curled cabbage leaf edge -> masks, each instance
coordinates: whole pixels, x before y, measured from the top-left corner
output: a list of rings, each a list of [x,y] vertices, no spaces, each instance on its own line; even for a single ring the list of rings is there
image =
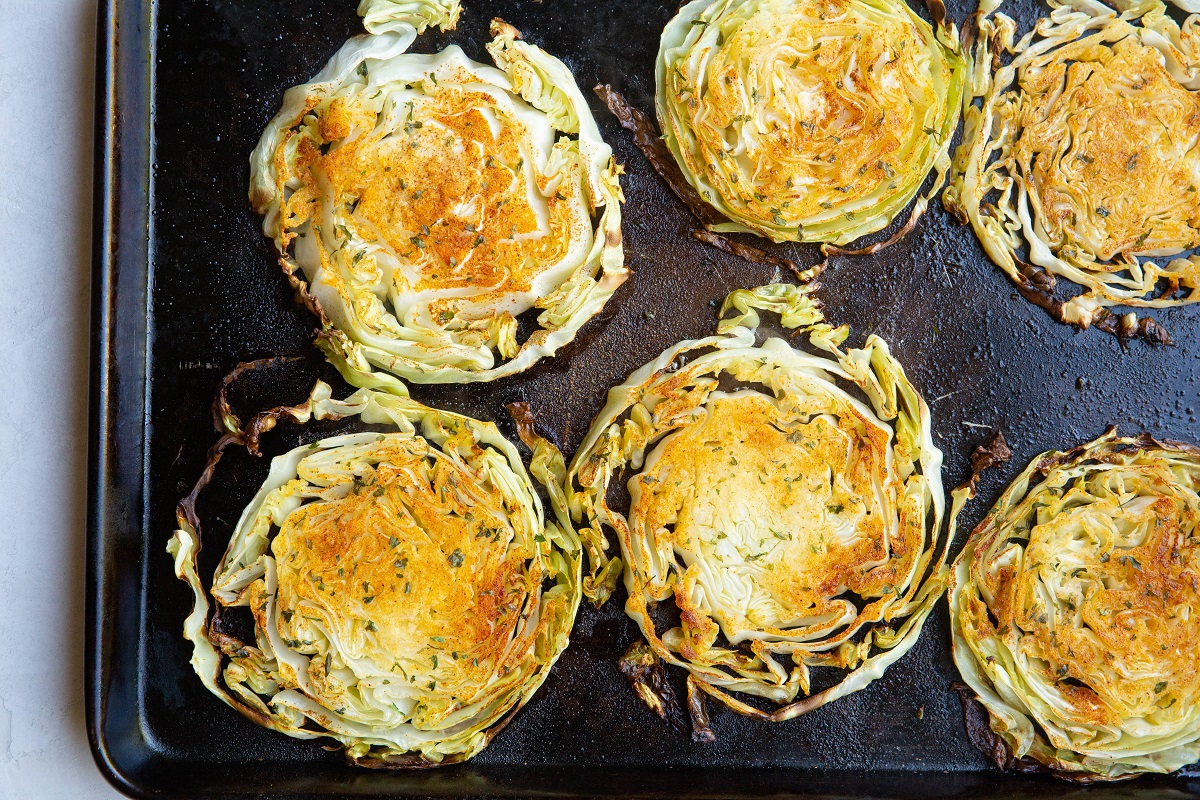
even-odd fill
[[[1200,760],[1200,707],[1192,690],[1172,684],[1169,663],[1146,663],[1107,646],[1099,671],[1116,675],[1112,690],[1125,696],[1113,707],[1091,689],[1081,705],[1069,681],[1090,678],[1087,664],[1075,662],[1069,644],[1055,648],[1054,658],[1064,657],[1060,666],[1045,662],[1019,640],[1036,638],[1037,631],[1021,628],[1021,619],[1029,617],[1033,628],[1049,628],[1052,644],[1079,632],[1088,594],[1081,595],[1085,581],[1097,592],[1125,583],[1118,574],[1103,575],[1108,568],[1139,576],[1156,565],[1140,563],[1133,554],[1140,525],[1123,535],[1116,529],[1111,507],[1130,515],[1163,497],[1185,508],[1181,522],[1194,528],[1200,516],[1200,448],[1175,442],[1160,442],[1145,434],[1135,438],[1121,437],[1111,428],[1104,436],[1069,451],[1040,453],[1012,482],[971,535],[952,568],[949,596],[953,658],[969,689],[962,690],[970,738],[1002,768],[1052,772],[1058,777],[1080,783],[1131,778],[1143,773],[1167,773]],[[984,579],[1005,570],[1036,578],[1040,587],[1035,596],[1045,609],[1035,614],[1019,607],[1003,613],[994,594],[999,587]],[[1054,557],[1027,566],[1025,558],[1035,527]],[[1115,718],[1106,723],[1088,720],[1098,702]],[[1196,641],[1167,657],[1195,661]],[[975,697],[987,714],[976,716]],[[1149,713],[1129,711],[1147,703]],[[1162,652],[1174,649],[1162,638]],[[1198,569],[1193,546],[1192,570]]]
[[[619,168],[569,70],[557,59],[521,40],[517,30],[497,19],[492,22],[493,41],[486,47],[499,69],[471,62],[456,45],[430,56],[405,52],[428,25],[452,29],[460,14],[459,0],[363,0],[358,9],[370,34],[352,37],[310,82],[290,89],[251,157],[250,200],[263,217],[263,231],[275,244],[281,266],[300,300],[322,323],[317,343],[352,386],[404,391],[398,378],[419,383],[488,381],[521,372],[569,343],[584,324],[598,313],[628,275],[622,251]],[[317,230],[325,255],[316,269],[298,262],[294,233],[287,227],[288,201],[295,187],[286,180],[287,165],[296,158],[295,130],[313,107],[336,98],[402,88],[420,93],[438,86],[438,74],[444,87],[457,81],[473,91],[489,92],[498,102],[523,108],[524,127],[534,124],[554,145],[539,164],[522,165],[528,175],[540,174],[554,198],[560,197],[594,221],[589,243],[571,249],[568,260],[552,266],[558,284],[544,288],[532,303],[541,309],[535,331],[523,342],[517,342],[518,323],[513,314],[496,312],[481,320],[409,310],[398,318],[377,293],[376,283],[361,274],[379,245],[364,241],[334,216]],[[575,173],[578,186],[570,185],[569,174]]]
[[[336,739],[349,761],[367,767],[420,768],[460,762],[481,751],[535,693],[566,646],[581,597],[581,545],[568,517],[548,520],[515,446],[499,433],[495,425],[424,406],[404,396],[362,389],[343,400],[332,399],[329,385],[318,381],[306,403],[262,411],[243,426],[225,399],[225,388],[239,375],[264,363],[251,361],[228,375],[214,407],[221,438],[211,450],[203,475],[177,511],[177,529],[167,545],[177,576],[191,587],[195,603],[184,624],[184,636],[193,646],[191,663],[207,689],[255,723],[299,739]],[[521,513],[531,540],[523,543],[534,555],[526,569],[535,568],[545,578],[528,596],[535,612],[523,615],[507,648],[523,641],[530,651],[519,659],[517,668],[479,688],[478,700],[458,709],[454,700],[422,685],[418,702],[445,712],[445,729],[420,730],[385,699],[380,675],[360,674],[361,662],[351,671],[334,635],[318,636],[315,642],[286,642],[281,638],[273,585],[277,572],[270,545],[284,516],[301,503],[306,482],[297,475],[309,459],[351,470],[351,465],[336,461],[338,453],[354,451],[356,462],[365,461],[362,452],[383,445],[416,444],[442,459],[482,472]],[[229,445],[242,445],[258,456],[260,436],[282,420],[302,424],[312,419],[350,419],[391,429],[389,433],[368,432],[323,438],[273,459],[268,477],[237,523],[210,590],[206,590],[197,570],[202,531],[195,504]],[[535,433],[520,404],[513,407],[523,441],[533,450],[530,472],[554,493],[562,483],[566,467],[558,449]],[[331,665],[347,696],[356,695],[354,713],[362,717],[382,717],[387,724],[375,725],[350,718],[345,709],[324,708],[306,689],[314,662],[327,681]],[[256,613],[256,642],[242,642],[219,622],[223,609],[250,604],[248,586],[258,583],[265,589],[264,621]],[[370,620],[360,635],[375,636]],[[401,692],[395,675],[383,674]],[[301,645],[316,653],[297,652]]]
[[[1057,63],[1061,49],[1089,44],[1107,49],[1133,36],[1140,45],[1158,50],[1168,72],[1185,90],[1200,90],[1200,46],[1193,16],[1182,27],[1169,16],[1160,0],[1113,0],[1107,5],[1096,0],[1047,0],[1051,14],[1039,20],[1034,29],[1015,42],[1016,22],[999,11],[1001,0],[983,0],[974,16],[967,44],[972,53],[969,84],[963,96],[964,139],[955,153],[943,204],[964,223],[970,223],[990,259],[1015,283],[1023,296],[1060,322],[1084,329],[1093,326],[1124,339],[1139,338],[1153,344],[1171,344],[1170,335],[1152,317],[1138,318],[1136,312],[1114,313],[1111,307],[1165,308],[1200,301],[1200,260],[1194,255],[1174,259],[1162,266],[1133,254],[1123,254],[1123,260],[1104,261],[1069,241],[1054,247],[1033,207],[1031,180],[1013,153],[1023,128],[1015,118],[1029,98],[1025,85]],[[1053,295],[1057,277],[1081,286],[1083,292],[1065,301]],[[1186,0],[1175,4],[1189,12],[1200,11],[1200,5]],[[1166,281],[1171,291],[1154,296],[1160,281]],[[1061,140],[1070,142],[1071,132],[1063,129]],[[1088,215],[1108,215],[1101,207]],[[1020,256],[1027,248],[1029,262]]]
[[[832,187],[819,212],[803,218],[789,213],[781,198],[743,190],[745,197],[735,200],[714,186],[713,173],[720,168],[736,174],[739,168],[713,163],[701,152],[686,120],[701,112],[688,112],[688,104],[699,102],[694,77],[704,64],[727,47],[739,25],[751,14],[772,14],[791,5],[770,0],[694,0],[682,7],[664,30],[656,63],[656,111],[665,144],[691,188],[724,219],[711,219],[712,214],[698,215],[711,233],[750,232],[778,242],[822,242],[825,255],[855,255],[872,253],[899,240],[915,226],[931,199],[941,190],[951,163],[949,152],[969,71],[956,26],[946,20],[945,6],[938,0],[928,2],[937,29],[914,13],[903,0],[856,0],[848,5],[865,19],[917,27],[929,45],[920,55],[930,68],[934,102],[927,108],[916,108],[918,118],[909,141],[902,143],[906,155],[893,165],[874,165],[887,169],[887,176],[880,175],[877,188],[863,197],[847,203]],[[753,131],[771,130],[761,99],[775,94],[770,84],[741,93],[741,113],[734,117],[735,142],[728,157],[719,152],[715,158],[735,161],[743,138]],[[885,241],[852,251],[837,247],[885,228],[917,197],[906,224]],[[917,196],[930,171],[936,171],[936,178],[926,194]],[[805,62],[806,54],[795,61],[782,51],[774,63]],[[743,84],[754,85],[755,75],[742,75]],[[905,41],[897,46],[899,52],[916,43]],[[765,84],[770,76],[756,78]],[[679,70],[686,64],[687,77]]]
[[[659,661],[687,669],[688,705],[696,738],[711,739],[702,697],[707,694],[741,714],[772,721],[790,719],[866,687],[915,644],[923,624],[944,591],[948,577],[947,550],[959,511],[974,492],[974,480],[955,490],[948,525],[944,526],[944,497],[941,480],[942,454],[932,442],[929,411],[882,339],[872,335],[861,349],[841,349],[849,329],[827,324],[809,287],[780,284],[733,292],[724,303],[716,336],[681,342],[630,375],[625,383],[613,389],[568,469],[561,501],[578,527],[589,561],[583,592],[597,607],[607,601],[622,575],[629,594],[626,611],[638,624],[647,641],[632,647],[620,666],[641,698],[665,719],[672,713],[669,685],[661,678]],[[922,545],[910,573],[878,601],[877,614],[808,643],[798,628],[796,638],[761,636],[750,653],[716,643],[704,659],[687,658],[659,636],[649,610],[656,601],[666,599],[683,571],[668,543],[661,552],[648,540],[633,541],[625,514],[609,505],[609,491],[618,475],[641,466],[648,451],[669,429],[653,410],[671,408],[670,397],[696,390],[695,380],[715,382],[720,374],[736,372],[738,379],[780,390],[771,374],[773,370],[801,372],[810,385],[824,385],[839,397],[849,397],[845,387],[867,401],[852,400],[859,415],[888,430],[889,463],[911,508]],[[798,352],[779,338],[755,346],[760,309],[780,314],[783,327],[800,329],[818,355]],[[809,691],[807,662],[850,669],[836,685],[795,702],[786,703],[800,690]],[[734,697],[729,691],[743,692],[787,704],[767,713]],[[669,575],[648,576],[641,565],[651,562],[661,564]],[[622,555],[609,555],[606,530],[616,534]],[[794,667],[790,673],[773,656],[790,650]],[[655,392],[666,381],[676,388],[664,398]]]

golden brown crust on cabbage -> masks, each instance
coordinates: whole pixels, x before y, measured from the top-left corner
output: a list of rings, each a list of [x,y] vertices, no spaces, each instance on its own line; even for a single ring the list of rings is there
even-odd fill
[[[1200,300],[1200,269],[1194,256],[1171,257],[1200,245],[1200,187],[1198,183],[1200,116],[1200,49],[1195,18],[1177,25],[1158,0],[1120,0],[1111,6],[1090,0],[1049,0],[1051,14],[1017,42],[1015,24],[988,0],[973,19],[975,42],[973,79],[965,108],[964,140],[955,156],[951,182],[942,199],[949,210],[972,225],[989,257],[1017,284],[1022,295],[1061,322],[1085,329],[1093,325],[1122,339],[1141,338],[1152,344],[1170,344],[1170,336],[1152,319],[1115,311],[1113,307],[1164,308]],[[1083,293],[1061,298],[1055,291],[1059,278],[1078,285]]]
[[[949,139],[956,124],[966,72],[955,27],[947,24],[941,2],[930,4],[936,30],[900,2],[877,0],[696,0],[685,5],[664,30],[656,67],[656,111],[666,145],[696,199],[716,209],[722,221],[699,216],[714,232],[753,232],[776,241],[813,241],[842,245],[886,226],[907,207],[930,172],[937,170],[936,191],[949,164]],[[831,253],[873,252],[907,233],[924,210],[926,199],[920,199],[903,229],[892,239],[860,250],[830,249]]]
[[[1145,772],[1170,772],[1200,758],[1200,717],[1195,709],[1200,693],[1200,670],[1195,657],[1200,641],[1200,620],[1193,611],[1200,603],[1200,543],[1195,536],[1200,519],[1200,450],[1192,446],[1155,440],[1151,437],[1121,438],[1111,432],[1074,450],[1040,455],[1017,478],[975,530],[954,567],[950,596],[955,660],[967,683],[990,714],[990,729],[1007,751],[1002,764],[1037,764],[1076,781],[1124,779]],[[995,756],[1001,749],[994,741],[984,749]]]
[[[657,671],[659,661],[688,670],[688,709],[697,738],[711,737],[703,701],[706,694],[744,715],[779,722],[818,707],[868,685],[913,645],[947,578],[940,453],[931,442],[928,410],[881,339],[870,337],[862,349],[840,349],[848,330],[828,326],[806,287],[776,285],[735,292],[726,301],[718,335],[673,346],[612,390],[566,474],[566,495],[588,550],[591,576],[584,581],[585,595],[599,604],[607,598],[623,565],[627,613],[638,623],[646,642],[628,652],[621,667],[641,698],[666,720],[680,717],[679,702]],[[779,338],[754,345],[759,310],[781,313],[783,324],[807,334],[810,349],[797,350]],[[810,696],[809,669],[818,666],[847,670],[840,683]],[[678,612],[678,624],[662,626],[650,609],[669,601]],[[781,706],[766,712],[734,695],[747,694]],[[622,557],[608,557],[605,531],[616,534]],[[616,479],[629,489],[628,506],[611,498]]]
[[[620,172],[568,70],[560,61],[520,39],[519,31],[495,19],[488,48],[496,67],[475,63],[454,45],[432,56],[406,52],[417,34],[412,10],[439,0],[399,4],[389,0],[363,0],[371,35],[352,38],[311,82],[289,90],[251,158],[251,200],[300,300],[322,320],[319,343],[352,385],[395,390],[398,379],[426,383],[483,381],[518,373],[570,341],[626,278],[620,229]],[[517,316],[538,308],[537,329],[519,343]],[[458,6],[438,9],[443,23],[457,18]]]
[[[319,382],[306,403],[264,411],[242,426],[224,395],[230,381],[269,360],[235,369],[214,404],[223,433],[193,491],[179,505],[177,532],[169,545],[178,576],[191,586],[196,604],[183,629],[193,645],[193,666],[210,691],[253,721],[294,737],[335,739],[350,760],[366,766],[423,767],[462,761],[483,749],[539,687],[565,646],[580,598],[580,546],[567,516],[555,509],[556,521],[548,520],[515,448],[492,425],[426,407],[404,397],[362,389],[344,401],[333,400],[328,386]],[[278,422],[353,417],[385,429],[326,438],[275,458],[266,482],[235,527],[216,575],[207,587],[198,575],[196,558],[202,542],[196,502],[229,444],[243,444],[257,453],[258,437]],[[550,444],[530,431],[534,474],[545,480],[544,465],[563,461]],[[228,619],[249,612],[255,635],[246,641]]]

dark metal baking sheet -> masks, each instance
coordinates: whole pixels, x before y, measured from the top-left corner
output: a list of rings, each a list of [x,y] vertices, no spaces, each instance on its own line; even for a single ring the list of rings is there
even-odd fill
[[[628,690],[613,664],[634,636],[618,596],[601,611],[582,608],[569,648],[540,692],[485,752],[466,765],[419,773],[379,773],[345,767],[337,754],[253,726],[208,694],[192,671],[180,629],[191,599],[164,553],[176,501],[196,476],[213,439],[208,407],[218,379],[240,360],[305,351],[314,321],[294,303],[246,199],[247,157],[286,88],[309,78],[359,25],[352,0],[111,0],[101,10],[99,89],[87,645],[89,729],[100,768],[125,792],[146,797],[481,795],[976,797],[1060,796],[1078,790],[1046,779],[1001,775],[968,743],[955,697],[944,604],[930,621],[918,646],[869,688],[796,720],[772,727],[713,708],[716,744],[698,744],[661,724]],[[946,454],[947,485],[966,475],[966,454],[991,425],[1004,428],[1016,457],[988,478],[964,522],[971,525],[1009,479],[1038,451],[1080,443],[1115,422],[1124,429],[1200,442],[1197,387],[1200,370],[1200,308],[1161,313],[1178,346],[1154,349],[1136,342],[1127,349],[1103,333],[1074,334],[1020,299],[1003,274],[985,262],[973,236],[935,204],[912,236],[873,257],[834,260],[820,291],[832,320],[853,325],[853,343],[874,332],[886,337],[933,408],[936,441]],[[691,220],[612,118],[593,100],[597,120],[626,168],[625,242],[633,277],[572,345],[524,375],[486,385],[412,389],[418,399],[498,423],[512,436],[503,404],[527,398],[544,427],[570,454],[610,386],[673,342],[711,332],[716,304],[730,289],[772,281],[773,270],[726,256],[686,237]],[[468,0],[458,32],[423,36],[417,49],[431,50],[454,41],[482,60],[488,19],[499,14],[572,67],[582,88],[610,82],[644,110],[652,109],[652,71],[659,30],[675,10],[673,1]],[[268,462],[230,454],[201,505],[210,538],[204,565],[209,572],[231,522],[265,475]],[[298,400],[322,367],[317,358],[248,382],[237,394],[246,407]],[[1173,778],[1140,781],[1115,790],[1121,798],[1200,795],[1200,769]],[[273,452],[330,428],[272,433]],[[811,246],[775,248],[807,265],[818,259]],[[1020,0],[1007,9],[1027,24],[1036,11],[1032,0]],[[958,0],[950,12],[961,23],[971,0]]]

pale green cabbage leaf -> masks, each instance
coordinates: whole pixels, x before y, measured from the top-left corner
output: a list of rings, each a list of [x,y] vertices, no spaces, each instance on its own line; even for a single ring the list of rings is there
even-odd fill
[[[1162,261],[1200,244],[1200,44],[1195,16],[1178,25],[1158,0],[1121,0],[1108,5],[1092,0],[1047,0],[1051,13],[1017,41],[1015,21],[998,11],[1000,3],[989,0],[977,12],[971,85],[964,99],[964,134],[942,202],[974,230],[988,256],[1032,299],[1060,321],[1085,329],[1095,324],[1128,336],[1138,331],[1136,313],[1116,319],[1112,307],[1163,308],[1200,301],[1200,260],[1193,255]],[[1059,278],[1083,290],[1062,300],[1052,293]]]
[[[496,19],[488,50],[498,67],[475,63],[454,45],[430,56],[406,52],[425,25],[451,26],[459,15],[458,3],[364,0],[359,9],[371,34],[350,39],[311,82],[290,89],[251,157],[250,198],[278,252],[284,270],[303,301],[323,321],[319,344],[355,386],[487,381],[521,372],[568,343],[626,279],[620,225],[620,171],[569,71],[560,61],[520,39],[518,31]],[[538,309],[533,332],[518,342],[518,316]]]
[[[1122,438],[1112,431],[1071,451],[1041,453],[1010,485],[971,535],[953,567],[949,596],[954,660],[961,674],[989,714],[990,729],[1003,745],[1008,765],[1023,760],[1073,780],[1112,780],[1177,770],[1200,759],[1200,597],[1196,586],[1200,572],[1200,448],[1148,437]]]
[[[417,767],[461,762],[480,751],[539,688],[566,646],[581,596],[581,545],[568,517],[548,518],[517,450],[493,424],[430,408],[391,393],[360,390],[343,401],[332,399],[329,385],[318,383],[306,403],[258,416],[245,430],[271,428],[277,418],[296,420],[356,418],[376,429],[324,438],[275,458],[265,481],[236,524],[211,584],[206,587],[196,566],[201,543],[198,515],[181,503],[178,529],[168,544],[177,576],[191,587],[195,603],[183,629],[193,648],[191,662],[207,689],[254,722],[296,738],[336,740],[349,760],[368,766]],[[550,481],[548,467],[563,460],[550,443],[527,431],[534,454],[534,474]],[[254,639],[241,642],[221,620],[248,610],[254,619]],[[227,433],[223,443],[245,439],[241,431]]]
[[[829,326],[808,288],[780,284],[733,292],[725,302],[717,335],[676,344],[611,390],[567,472],[565,498],[589,556],[583,592],[596,604],[605,602],[621,574],[629,596],[624,609],[637,623],[654,657],[687,670],[691,702],[704,692],[740,713],[776,721],[796,716],[866,687],[912,647],[947,583],[946,548],[953,533],[945,528],[941,453],[933,443],[929,410],[882,339],[871,335],[862,348],[842,348],[849,329]],[[780,314],[784,326],[807,334],[809,349],[799,351],[778,337],[755,344],[760,309]],[[841,681],[809,696],[811,666],[844,669]],[[680,611],[680,622],[661,630],[652,608],[670,602]],[[733,695],[746,694],[784,705],[767,713]],[[606,552],[609,532],[620,542],[620,558]],[[618,479],[628,488],[629,501],[614,501]],[[653,691],[636,686],[653,708]],[[645,661],[646,653],[631,651],[628,660]]]
[[[664,30],[656,63],[656,110],[664,139],[690,185],[730,222],[709,226],[716,232],[752,232],[776,241],[814,241],[840,245],[884,228],[917,198],[905,230],[910,229],[942,184],[968,71],[955,26],[938,18],[936,29],[898,0],[695,0],[682,8]],[[930,171],[938,173],[932,189],[916,198]]]

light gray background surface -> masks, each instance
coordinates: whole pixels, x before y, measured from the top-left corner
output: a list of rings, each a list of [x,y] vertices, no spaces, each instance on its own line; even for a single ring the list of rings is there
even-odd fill
[[[0,281],[4,287],[0,294],[0,798],[7,800],[106,800],[121,796],[102,779],[90,756],[85,731],[82,677],[89,316],[92,138],[96,0],[0,0]]]

